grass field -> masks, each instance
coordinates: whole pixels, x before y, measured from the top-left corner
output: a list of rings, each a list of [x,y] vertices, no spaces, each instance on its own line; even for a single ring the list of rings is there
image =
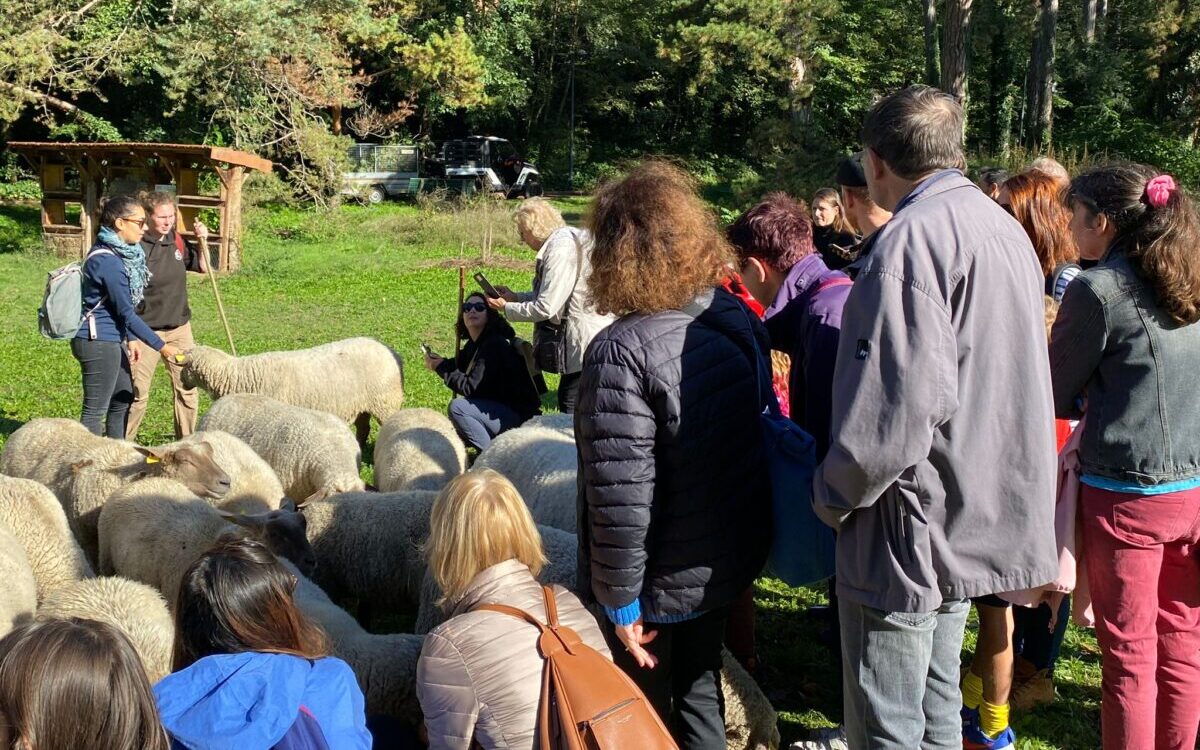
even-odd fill
[[[375,207],[347,206],[330,215],[289,209],[253,210],[246,216],[245,265],[240,273],[221,280],[222,294],[240,354],[305,347],[353,336],[374,336],[393,347],[411,362],[406,373],[407,405],[445,409],[450,393],[419,364],[419,342],[426,341],[442,353],[452,351],[458,272],[445,264],[459,257],[460,242],[477,249],[486,223],[493,225],[496,248],[489,263],[480,265],[492,281],[526,289],[532,274],[532,253],[521,247],[502,209],[455,213],[411,206],[386,205]],[[36,313],[47,271],[63,262],[41,252],[37,206],[0,205],[0,420],[0,444],[25,421],[38,416],[78,417],[81,398],[79,370],[65,343],[45,340],[37,334]],[[816,639],[821,626],[804,615],[807,606],[826,601],[822,591],[789,588],[765,578],[757,584],[759,649],[764,659],[763,688],[779,710],[784,741],[795,739],[808,727],[828,726],[841,718],[836,662]],[[1096,748],[1099,744],[1099,655],[1092,634],[1072,628],[1058,668],[1059,702],[1014,719],[1019,748]],[[200,342],[226,349],[207,280],[197,275],[188,281],[195,333]],[[172,434],[169,390],[160,371],[139,440],[147,445],[170,441]],[[570,221],[578,220],[586,204],[576,200],[558,203]],[[478,249],[466,251],[467,258],[478,258]]]

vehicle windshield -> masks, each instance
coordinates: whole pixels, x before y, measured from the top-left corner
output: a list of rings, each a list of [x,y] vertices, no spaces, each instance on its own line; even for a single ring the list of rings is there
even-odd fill
[[[509,141],[496,141],[491,144],[493,156],[497,161],[503,161],[509,158],[516,158],[517,154],[515,147]]]

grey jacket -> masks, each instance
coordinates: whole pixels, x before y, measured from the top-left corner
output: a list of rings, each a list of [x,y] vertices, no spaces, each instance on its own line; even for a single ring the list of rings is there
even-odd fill
[[[1050,350],[1056,412],[1060,418],[1079,418],[1078,397],[1086,395],[1087,414],[1080,446],[1080,460],[1084,473],[1149,486],[1200,476],[1200,406],[1193,378],[1200,372],[1200,323],[1181,326],[1170,320],[1156,302],[1153,288],[1137,276],[1124,252],[1112,251],[1102,265],[1081,273],[1068,288],[1052,332]]]
[[[588,298],[588,281],[591,271],[592,238],[588,231],[564,226],[550,235],[537,252],[534,291],[518,295],[520,302],[505,305],[505,314],[510,321],[565,323],[564,341],[565,345],[566,374],[578,373],[582,368],[583,355],[594,336],[615,320],[614,316],[596,314]]]
[[[536,646],[538,631],[531,625],[506,614],[469,610],[483,603],[501,603],[521,609],[546,622],[541,587],[526,566],[514,559],[486,568],[473,579],[462,599],[454,603],[450,619],[426,635],[417,669],[417,692],[432,750],[470,747],[473,739],[484,748],[507,748],[529,750],[533,747],[543,663]],[[554,586],[560,623],[576,631],[587,645],[611,657],[595,619],[569,590]]]
[[[924,180],[899,206],[893,219],[881,230],[844,306],[834,382],[831,447],[814,480],[814,508],[840,532],[837,545],[837,591],[846,600],[889,612],[934,612],[944,601],[1034,587],[1051,581],[1057,573],[1053,519],[1056,469],[1052,403],[1043,314],[1042,277],[1030,242],[1021,226],[954,169]]]

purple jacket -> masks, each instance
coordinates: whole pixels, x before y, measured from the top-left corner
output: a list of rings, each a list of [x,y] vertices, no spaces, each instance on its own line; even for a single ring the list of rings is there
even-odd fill
[[[840,333],[842,309],[850,290],[850,279],[843,272],[830,270],[818,254],[814,253],[803,258],[790,269],[775,299],[764,315],[764,322],[772,341],[772,348],[790,355],[792,362],[789,384],[790,418],[815,438],[818,462],[824,458],[829,446],[833,378]]]

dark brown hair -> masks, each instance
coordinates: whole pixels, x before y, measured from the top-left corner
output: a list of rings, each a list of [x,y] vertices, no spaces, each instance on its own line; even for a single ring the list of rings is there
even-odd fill
[[[475,291],[464,297],[463,304],[473,298],[478,298],[480,302],[484,303],[487,319],[483,330],[480,335],[480,340],[492,334],[498,334],[507,339],[511,339],[517,334],[506,318],[497,311],[486,305],[486,297],[482,291]],[[469,340],[469,335],[463,317],[463,311],[459,308],[455,329],[458,337],[463,340]]]
[[[878,101],[867,114],[862,129],[862,142],[883,160],[897,176],[909,180],[918,179],[941,169],[966,168],[963,153],[963,112],[958,103],[951,97],[938,89],[921,85],[914,85],[894,93]]]
[[[751,257],[757,258],[776,270],[785,273],[801,259],[814,252],[812,224],[803,206],[786,193],[772,192],[764,197],[762,201],[739,216],[727,229],[726,235],[736,255],[742,262]]]
[[[252,540],[225,537],[188,569],[181,584],[176,610],[176,631],[173,670],[178,671],[209,655],[254,652],[281,653],[315,660],[329,654],[325,632],[299,612],[293,597],[297,579],[263,544]]]
[[[1079,254],[1069,228],[1070,214],[1061,199],[1061,183],[1054,177],[1038,170],[1032,170],[1007,179],[1002,186],[1009,191],[1009,201],[1013,215],[1026,231],[1037,255],[1044,277],[1050,277],[1058,266],[1064,263],[1077,262]]]
[[[720,283],[732,255],[713,214],[700,198],[691,178],[681,169],[664,161],[648,160],[630,171],[626,176],[599,187],[587,220],[594,239],[590,285],[592,298],[599,313],[655,312],[683,308],[703,291]]]
[[[143,665],[130,641],[114,626],[90,620],[72,618],[20,625],[0,641],[0,720],[6,725],[0,735],[7,734],[7,747],[36,750],[168,750],[168,742]]]
[[[1193,203],[1181,186],[1177,186],[1163,207],[1152,207],[1146,197],[1146,184],[1161,173],[1146,165],[1122,163],[1107,165],[1090,170],[1074,178],[1066,192],[1066,201],[1073,209],[1084,208],[1094,215],[1102,214],[1115,225],[1116,235],[1112,247],[1123,249],[1138,276],[1153,286],[1158,303],[1171,319],[1181,324],[1190,324],[1200,320],[1200,223]]]

